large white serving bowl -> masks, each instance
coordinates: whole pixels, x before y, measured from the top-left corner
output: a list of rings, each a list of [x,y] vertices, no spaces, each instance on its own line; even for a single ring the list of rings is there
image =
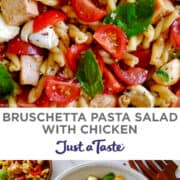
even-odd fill
[[[116,174],[117,175],[121,175],[125,177],[125,180],[147,180],[147,178],[132,169],[131,168],[120,165],[116,162],[110,161],[93,161],[91,162],[85,163],[77,166],[68,170],[63,173],[61,173],[57,178],[56,176],[55,180],[86,180],[89,175],[93,175],[99,178],[101,178],[106,174],[110,172],[112,172]]]

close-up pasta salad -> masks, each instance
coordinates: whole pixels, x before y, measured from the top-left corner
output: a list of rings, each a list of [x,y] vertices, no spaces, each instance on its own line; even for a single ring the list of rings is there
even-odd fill
[[[180,5],[178,0],[85,0],[0,0],[0,7],[0,107],[180,107],[180,15]]]
[[[0,180],[50,180],[52,168],[51,166],[51,162],[50,161],[42,160],[13,160],[0,160]]]

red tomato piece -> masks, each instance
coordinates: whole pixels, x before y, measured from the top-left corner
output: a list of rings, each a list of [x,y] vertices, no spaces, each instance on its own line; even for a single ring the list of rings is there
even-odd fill
[[[112,55],[112,57],[119,60],[120,59],[122,59],[126,51],[127,42],[127,38],[125,33],[118,27],[114,25],[108,24],[107,25],[103,25],[97,28],[97,29],[93,37],[104,49]]]
[[[50,25],[53,25],[59,21],[63,21],[66,20],[67,16],[63,13],[57,10],[50,10],[46,12],[42,14],[41,14],[34,19],[33,27],[33,31],[36,32],[37,32]]]
[[[72,0],[72,6],[75,12],[79,19],[83,20],[81,21],[90,22],[94,22],[102,19],[106,14],[106,12],[104,10],[100,9],[93,4],[90,0]]]
[[[170,34],[172,42],[173,42],[175,46],[180,47],[180,18],[177,18],[173,23],[171,26]]]
[[[0,99],[0,108],[4,107],[8,107],[8,102],[9,101],[5,100]]]
[[[88,45],[83,43],[84,44],[74,44],[69,48],[68,48],[66,56],[67,63],[70,69],[75,73],[77,71],[78,63],[79,65],[78,58],[82,52],[88,49],[89,47]]]
[[[43,55],[43,51],[42,49],[31,44],[32,43],[22,41],[21,39],[17,37],[17,38],[14,39],[9,41],[8,43],[7,52],[8,53],[19,55]]]
[[[118,82],[111,72],[105,67],[104,68],[104,75],[103,73],[104,79],[104,87],[105,85],[104,93],[111,94],[113,94],[121,92],[123,89],[124,91],[124,86]]]
[[[44,91],[38,100],[37,100],[35,104],[38,106],[36,107],[51,107],[51,102],[50,102],[48,97]]]
[[[29,89],[28,88],[24,88],[21,94],[17,96],[16,100],[17,102],[18,107],[27,107],[25,108],[29,107],[28,108],[32,107],[32,108],[37,106],[34,104],[32,104],[28,103],[28,99]]]
[[[41,175],[42,169],[40,165],[36,165],[36,167],[30,170],[30,174],[33,176],[36,176]]]
[[[57,77],[53,76],[47,76],[45,82],[45,90],[46,94],[48,97],[50,101],[56,102],[58,106],[65,106],[71,102],[76,99],[80,96],[80,93],[81,89],[79,84],[74,82],[68,81],[63,81]]]
[[[104,61],[101,55],[95,50],[92,51],[95,53],[98,64],[101,71],[103,74],[105,63],[104,65]]]
[[[0,61],[3,60],[4,56],[5,56],[5,51],[4,53],[5,47],[4,43],[1,43],[0,46]]]
[[[116,75],[119,79],[121,81],[127,84],[128,85],[135,85],[144,83],[146,79],[147,79],[148,71],[142,68],[134,67],[136,68],[129,68],[129,69],[125,71],[120,68],[118,63],[113,63],[115,64],[112,64],[113,69]]]
[[[147,50],[139,50],[132,52],[132,54],[139,58],[139,63],[135,66],[137,67],[146,68],[144,69],[148,68],[148,66],[150,65],[151,53],[151,52],[148,48]]]
[[[23,175],[22,175],[18,177],[18,180],[25,180],[25,176]]]
[[[173,106],[170,107],[180,107],[180,88],[176,93],[176,95],[178,98],[177,102],[171,105]]]

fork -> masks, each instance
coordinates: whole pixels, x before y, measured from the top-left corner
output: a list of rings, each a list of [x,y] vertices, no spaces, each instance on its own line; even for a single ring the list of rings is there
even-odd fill
[[[130,160],[132,161],[128,161],[130,166],[134,169],[140,172],[140,169],[146,177],[150,180],[180,180],[180,178],[177,178],[175,174],[176,168],[177,170],[177,165],[172,161],[170,160],[166,161],[156,160],[155,163],[152,161],[148,160],[144,162],[139,160],[134,161]],[[159,166],[160,168],[157,167]]]

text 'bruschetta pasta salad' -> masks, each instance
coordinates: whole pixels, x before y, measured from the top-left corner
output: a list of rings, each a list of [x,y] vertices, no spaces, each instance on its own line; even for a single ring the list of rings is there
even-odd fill
[[[13,160],[15,161],[9,160],[0,160],[0,180],[50,180],[51,174],[51,163],[50,161],[42,160]]]
[[[0,26],[0,107],[180,107],[180,3],[176,0],[76,0],[1,0]]]

